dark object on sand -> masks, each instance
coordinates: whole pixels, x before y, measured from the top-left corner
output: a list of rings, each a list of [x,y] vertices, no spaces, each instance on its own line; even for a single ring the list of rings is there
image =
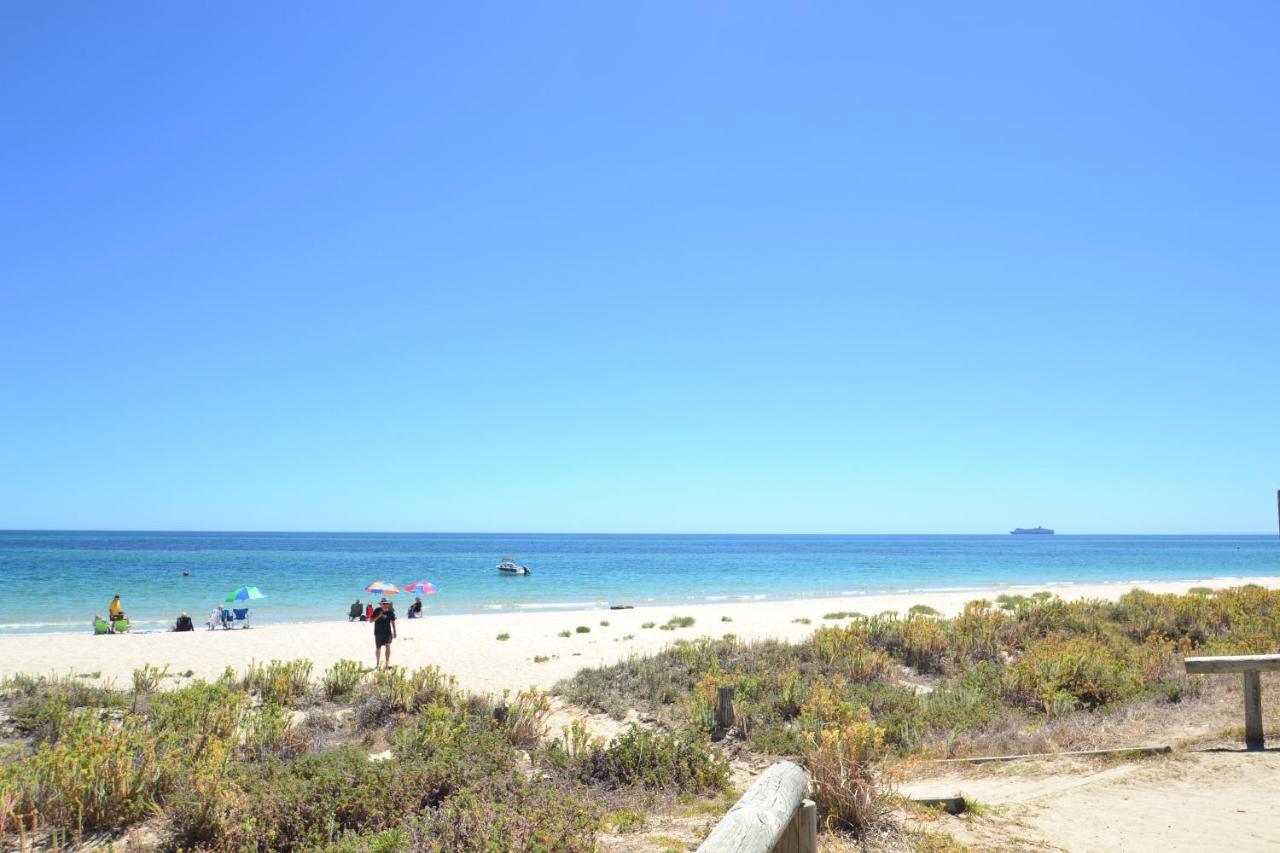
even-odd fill
[[[608,608],[611,610],[621,610],[634,609],[634,607],[630,605],[612,605]]]

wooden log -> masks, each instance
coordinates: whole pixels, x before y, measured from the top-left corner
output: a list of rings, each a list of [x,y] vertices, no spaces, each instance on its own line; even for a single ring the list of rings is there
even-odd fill
[[[1166,745],[1159,746],[1146,746],[1046,753],[1036,753],[941,759],[935,759],[934,763],[968,763],[975,764],[1016,760],[1028,758],[1079,757],[1096,757],[1129,754],[1145,755],[1166,754],[1171,752],[1171,747]]]
[[[1266,655],[1217,656],[1209,657],[1189,657],[1184,660],[1185,671],[1189,674],[1212,674],[1235,673],[1250,671],[1280,671],[1280,654],[1270,654]]]
[[[771,853],[817,853],[817,819],[816,804],[811,800],[802,800],[802,802],[773,848]]]
[[[1260,673],[1256,670],[1243,672],[1244,703],[1245,709],[1245,729],[1246,747],[1250,750],[1262,750],[1265,746],[1264,740],[1261,695],[1261,686]]]
[[[716,724],[719,729],[726,730],[732,728],[735,722],[735,717],[733,708],[734,686],[720,687],[717,692],[718,702],[716,716]]]
[[[699,847],[700,853],[768,853],[778,841],[791,822],[805,797],[809,784],[808,776],[803,769],[791,762],[784,761],[773,765],[763,773],[721,820]]]

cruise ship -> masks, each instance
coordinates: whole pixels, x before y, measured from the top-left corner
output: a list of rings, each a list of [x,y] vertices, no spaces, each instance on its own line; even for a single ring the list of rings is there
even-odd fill
[[[1024,534],[1047,535],[1054,534],[1055,530],[1043,527],[1035,527],[1033,528],[1016,528],[1010,532],[1013,534]]]

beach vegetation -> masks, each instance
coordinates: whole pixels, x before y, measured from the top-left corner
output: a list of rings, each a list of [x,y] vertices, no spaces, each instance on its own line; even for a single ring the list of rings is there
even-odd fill
[[[575,633],[582,634],[588,633],[592,630],[589,626],[582,625],[575,627]]]
[[[811,619],[807,617],[798,617],[792,620],[792,624],[801,624],[806,625],[811,624]]]
[[[572,636],[572,632],[568,630],[563,630],[558,633],[558,636],[562,638],[567,638]]]
[[[495,639],[498,641],[508,641],[510,638],[510,634],[505,632],[497,635]]]
[[[287,707],[294,704],[307,693],[310,688],[313,664],[310,660],[298,659],[289,662],[273,660],[265,664],[252,660],[242,677],[242,685],[245,690],[261,697],[265,700]]]
[[[365,669],[359,662],[347,659],[340,659],[325,671],[322,677],[322,686],[325,696],[331,700],[340,700],[350,695],[364,680],[367,674]]]
[[[908,609],[908,615],[933,616],[939,616],[942,614],[935,608],[926,604],[915,604]]]
[[[826,620],[840,620],[848,618],[858,618],[862,616],[862,614],[852,611],[834,611],[824,614],[823,619]]]
[[[642,623],[641,628],[644,629],[651,629],[655,627],[656,623],[652,621],[649,621]]]
[[[733,618],[731,616],[725,615],[721,617],[721,622],[733,622]]]
[[[0,684],[0,701],[8,712],[24,703],[41,703],[40,722],[29,729],[40,738],[0,756],[0,831],[41,828],[69,840],[91,831],[117,832],[139,821],[160,818],[166,849],[235,850],[297,849],[358,850],[463,849],[594,850],[606,809],[642,815],[656,791],[684,796],[724,790],[729,767],[697,734],[629,730],[610,742],[589,735],[580,722],[568,728],[561,740],[545,741],[550,697],[534,689],[495,698],[465,693],[435,667],[381,670],[371,675],[349,660],[327,670],[318,684],[299,693],[292,684],[307,668],[283,663],[254,665],[245,674],[153,693],[136,707],[125,694],[94,688],[77,679],[10,678]],[[364,702],[353,716],[333,702],[359,692]],[[286,702],[304,702],[309,710],[302,722]],[[390,753],[370,755],[371,743],[391,744]],[[615,825],[637,827],[636,818],[619,817]]]
[[[536,655],[532,658],[534,663],[543,663],[547,662],[551,659],[549,656],[541,655]]]
[[[598,624],[602,627],[609,627],[611,623],[607,620],[601,620]]]
[[[892,802],[884,795],[883,768],[910,756],[948,757],[1018,751],[1051,751],[1086,735],[1114,714],[1121,721],[1130,708],[1154,707],[1197,694],[1202,681],[1184,674],[1181,659],[1188,654],[1257,654],[1280,646],[1280,592],[1247,585],[1213,594],[1161,595],[1134,590],[1115,601],[1064,601],[1048,593],[973,601],[951,619],[922,610],[847,617],[848,623],[822,626],[798,644],[732,638],[679,641],[654,655],[636,656],[612,666],[584,670],[554,687],[568,702],[621,717],[632,709],[656,718],[672,730],[711,741],[717,689],[734,687],[734,729],[751,753],[800,759],[812,773],[824,824],[859,834],[885,820]]]

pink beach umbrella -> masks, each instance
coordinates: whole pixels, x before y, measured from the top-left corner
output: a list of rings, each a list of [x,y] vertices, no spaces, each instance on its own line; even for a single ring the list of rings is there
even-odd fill
[[[407,593],[432,594],[437,592],[436,586],[426,581],[419,581],[408,585],[403,589]]]
[[[365,592],[375,595],[394,595],[400,592],[399,588],[394,584],[379,580],[365,587]]]

